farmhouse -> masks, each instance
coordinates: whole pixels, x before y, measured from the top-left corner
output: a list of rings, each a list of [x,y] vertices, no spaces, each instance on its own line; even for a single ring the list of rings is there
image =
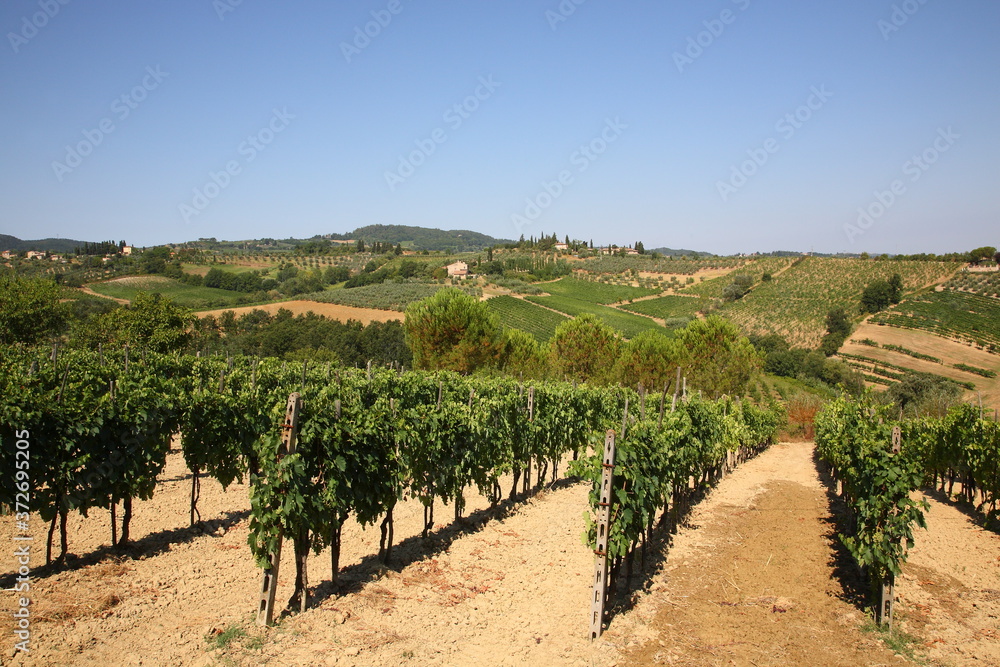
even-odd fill
[[[17,253],[13,251],[9,250],[4,250],[0,255],[4,259],[10,259],[14,257],[16,257]]]
[[[457,261],[451,264],[450,264],[445,267],[449,277],[466,277],[469,275],[467,262]]]
[[[27,259],[34,259],[36,258],[41,259],[45,257],[45,253],[43,252],[30,250],[26,254]]]

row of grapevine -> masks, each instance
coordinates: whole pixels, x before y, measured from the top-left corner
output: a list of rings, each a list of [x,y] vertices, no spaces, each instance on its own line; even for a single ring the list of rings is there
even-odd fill
[[[816,418],[817,452],[839,483],[840,492],[848,507],[848,522],[841,539],[861,569],[868,574],[873,602],[881,588],[883,598],[876,607],[878,618],[891,623],[891,585],[914,542],[914,526],[926,527],[923,511],[927,508],[926,501],[917,501],[911,496],[915,490],[939,480],[943,490],[947,479],[950,494],[957,476],[963,487],[963,493],[970,502],[979,500],[978,509],[993,514],[1000,496],[1000,426],[995,422],[983,419],[978,408],[970,405],[959,405],[943,418],[924,418],[898,421],[893,419],[891,407],[877,404],[867,396],[858,401],[842,398],[832,401]]]
[[[628,402],[651,401],[629,389],[588,388],[553,382],[523,384],[508,378],[463,377],[455,374],[346,369],[273,360],[200,358],[149,354],[129,360],[129,352],[74,351],[49,354],[9,349],[0,358],[0,465],[13,470],[14,430],[31,433],[31,510],[50,523],[49,548],[57,525],[61,525],[61,559],[67,552],[66,520],[69,512],[123,507],[120,538],[113,519],[113,544],[127,543],[133,498],[148,499],[165,464],[171,438],[180,432],[183,455],[192,475],[190,522],[196,523],[200,480],[207,475],[224,486],[249,478],[251,485],[250,548],[262,566],[286,535],[296,543],[297,595],[304,601],[307,554],[330,546],[336,577],[342,525],[350,516],[363,525],[381,524],[383,559],[391,557],[394,506],[403,499],[416,498],[425,506],[425,535],[433,528],[435,503],[451,505],[458,520],[467,490],[473,487],[496,503],[531,487],[555,476],[565,455],[584,455],[594,435],[620,423]],[[746,404],[695,400],[662,417],[660,424],[633,418],[623,450],[634,462],[621,483],[626,502],[616,544],[635,543],[636,525],[648,528],[650,507],[665,505],[664,489],[670,489],[676,504],[690,497],[689,477],[701,483],[713,477],[737,449],[769,440],[775,429],[774,413]],[[280,457],[285,403],[292,391],[301,395],[295,452]],[[0,481],[0,506],[12,506],[17,487],[7,478]],[[514,479],[508,494],[499,485],[504,474]],[[651,461],[669,468],[650,468]]]
[[[607,536],[607,557],[613,564],[607,590],[613,590],[623,562],[631,576],[632,556],[640,542],[645,556],[646,546],[652,539],[654,525],[659,515],[661,525],[670,524],[674,530],[694,498],[735,466],[756,454],[772,442],[783,418],[776,409],[760,407],[748,402],[724,398],[715,402],[697,398],[679,403],[665,411],[662,399],[657,413],[656,397],[647,397],[625,414],[616,442],[617,451],[613,471],[609,528]],[[593,482],[584,541],[594,549],[598,544],[596,518],[600,512],[603,463],[602,452],[598,451],[571,464],[571,472]]]
[[[176,379],[184,373],[182,365],[167,357],[130,361],[127,352],[110,355],[92,352],[45,356],[21,354],[6,349],[0,360],[0,469],[13,470],[15,466],[10,446],[15,429],[30,433],[31,510],[50,524],[46,560],[51,560],[51,542],[58,522],[61,538],[61,559],[67,550],[66,522],[71,510],[86,514],[94,508],[124,506],[120,536],[116,520],[112,520],[112,544],[128,542],[133,499],[150,499],[168,450],[171,436],[177,429],[181,396]],[[15,491],[6,478],[0,485],[0,505],[12,506]]]

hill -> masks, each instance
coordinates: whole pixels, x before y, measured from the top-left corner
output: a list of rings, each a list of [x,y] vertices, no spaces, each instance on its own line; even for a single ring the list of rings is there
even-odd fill
[[[676,249],[665,247],[656,248],[647,250],[645,251],[649,253],[659,253],[660,255],[678,257],[682,256],[693,257],[714,257],[713,253],[683,249]]]
[[[512,242],[504,239],[499,239],[480,233],[468,230],[446,230],[400,225],[369,225],[345,234],[331,234],[326,237],[335,240],[355,240],[360,239],[366,242],[386,242],[394,244],[398,243],[409,249],[452,252],[470,252],[484,249],[490,246]]]
[[[14,236],[4,234],[0,234],[0,250],[10,250],[20,252],[31,250],[61,253],[70,253],[74,251],[76,247],[81,246],[86,242],[70,239],[54,238],[50,238],[35,240],[22,240]]]

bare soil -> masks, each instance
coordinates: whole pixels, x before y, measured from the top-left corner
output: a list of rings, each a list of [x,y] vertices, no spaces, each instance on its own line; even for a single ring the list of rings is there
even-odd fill
[[[403,313],[395,311],[356,307],[305,300],[293,300],[262,305],[231,308],[225,308],[198,312],[197,315],[204,317],[210,315],[218,317],[223,313],[230,310],[234,312],[237,317],[254,310],[263,310],[273,315],[283,308],[292,312],[293,316],[310,312],[340,321],[354,320],[366,325],[372,322],[384,322],[403,319]]]
[[[852,334],[851,339],[841,348],[842,352],[868,357],[918,371],[932,373],[965,382],[974,382],[981,394],[984,406],[995,409],[1000,408],[1000,376],[991,379],[953,368],[952,364],[962,363],[1000,373],[1000,357],[966,343],[941,337],[927,332],[877,325],[865,322]],[[867,338],[882,344],[895,344],[917,352],[940,358],[943,364],[918,359],[901,353],[851,342]],[[975,391],[966,394],[966,400],[979,400]]]
[[[470,493],[466,518],[453,525],[451,508],[437,504],[437,525],[429,538],[421,539],[422,506],[410,500],[396,509],[396,549],[388,569],[377,562],[378,527],[345,526],[340,590],[330,586],[329,554],[310,557],[311,607],[305,614],[286,615],[274,628],[262,629],[253,624],[261,575],[246,547],[249,505],[244,484],[223,491],[215,481],[203,480],[200,527],[186,525],[191,478],[178,451],[172,451],[153,500],[136,503],[132,546],[121,552],[111,551],[108,511],[70,518],[71,569],[46,571],[39,542],[33,559],[32,654],[14,654],[11,628],[12,595],[0,595],[0,665],[601,665],[882,665],[911,664],[886,648],[877,634],[861,630],[865,617],[852,596],[852,569],[837,546],[827,490],[816,471],[810,443],[778,444],[724,479],[696,508],[678,535],[660,535],[663,548],[649,554],[647,570],[636,573],[631,591],[620,595],[608,630],[598,642],[589,641],[588,617],[594,555],[581,543],[587,486],[566,481],[492,510],[485,499]],[[984,529],[944,497],[937,496],[898,585],[897,623],[920,638],[915,645],[933,665],[1000,665],[997,619],[1000,608],[1000,536]],[[290,598],[293,574],[289,547],[279,578],[278,601]],[[9,554],[0,561],[0,587],[11,588],[15,563]],[[3,516],[0,538],[11,544],[14,522]],[[42,542],[45,527],[33,516],[32,535]]]

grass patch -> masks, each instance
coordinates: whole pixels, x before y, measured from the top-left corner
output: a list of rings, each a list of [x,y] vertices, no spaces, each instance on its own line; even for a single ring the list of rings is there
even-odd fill
[[[234,641],[246,636],[245,630],[238,625],[234,624],[223,630],[206,635],[206,641],[210,644],[213,649],[225,649]]]
[[[869,617],[861,629],[864,632],[877,635],[888,649],[920,665],[928,664],[922,655],[918,655],[916,647],[921,643],[921,639],[896,627],[890,629],[886,626],[878,625]]]

